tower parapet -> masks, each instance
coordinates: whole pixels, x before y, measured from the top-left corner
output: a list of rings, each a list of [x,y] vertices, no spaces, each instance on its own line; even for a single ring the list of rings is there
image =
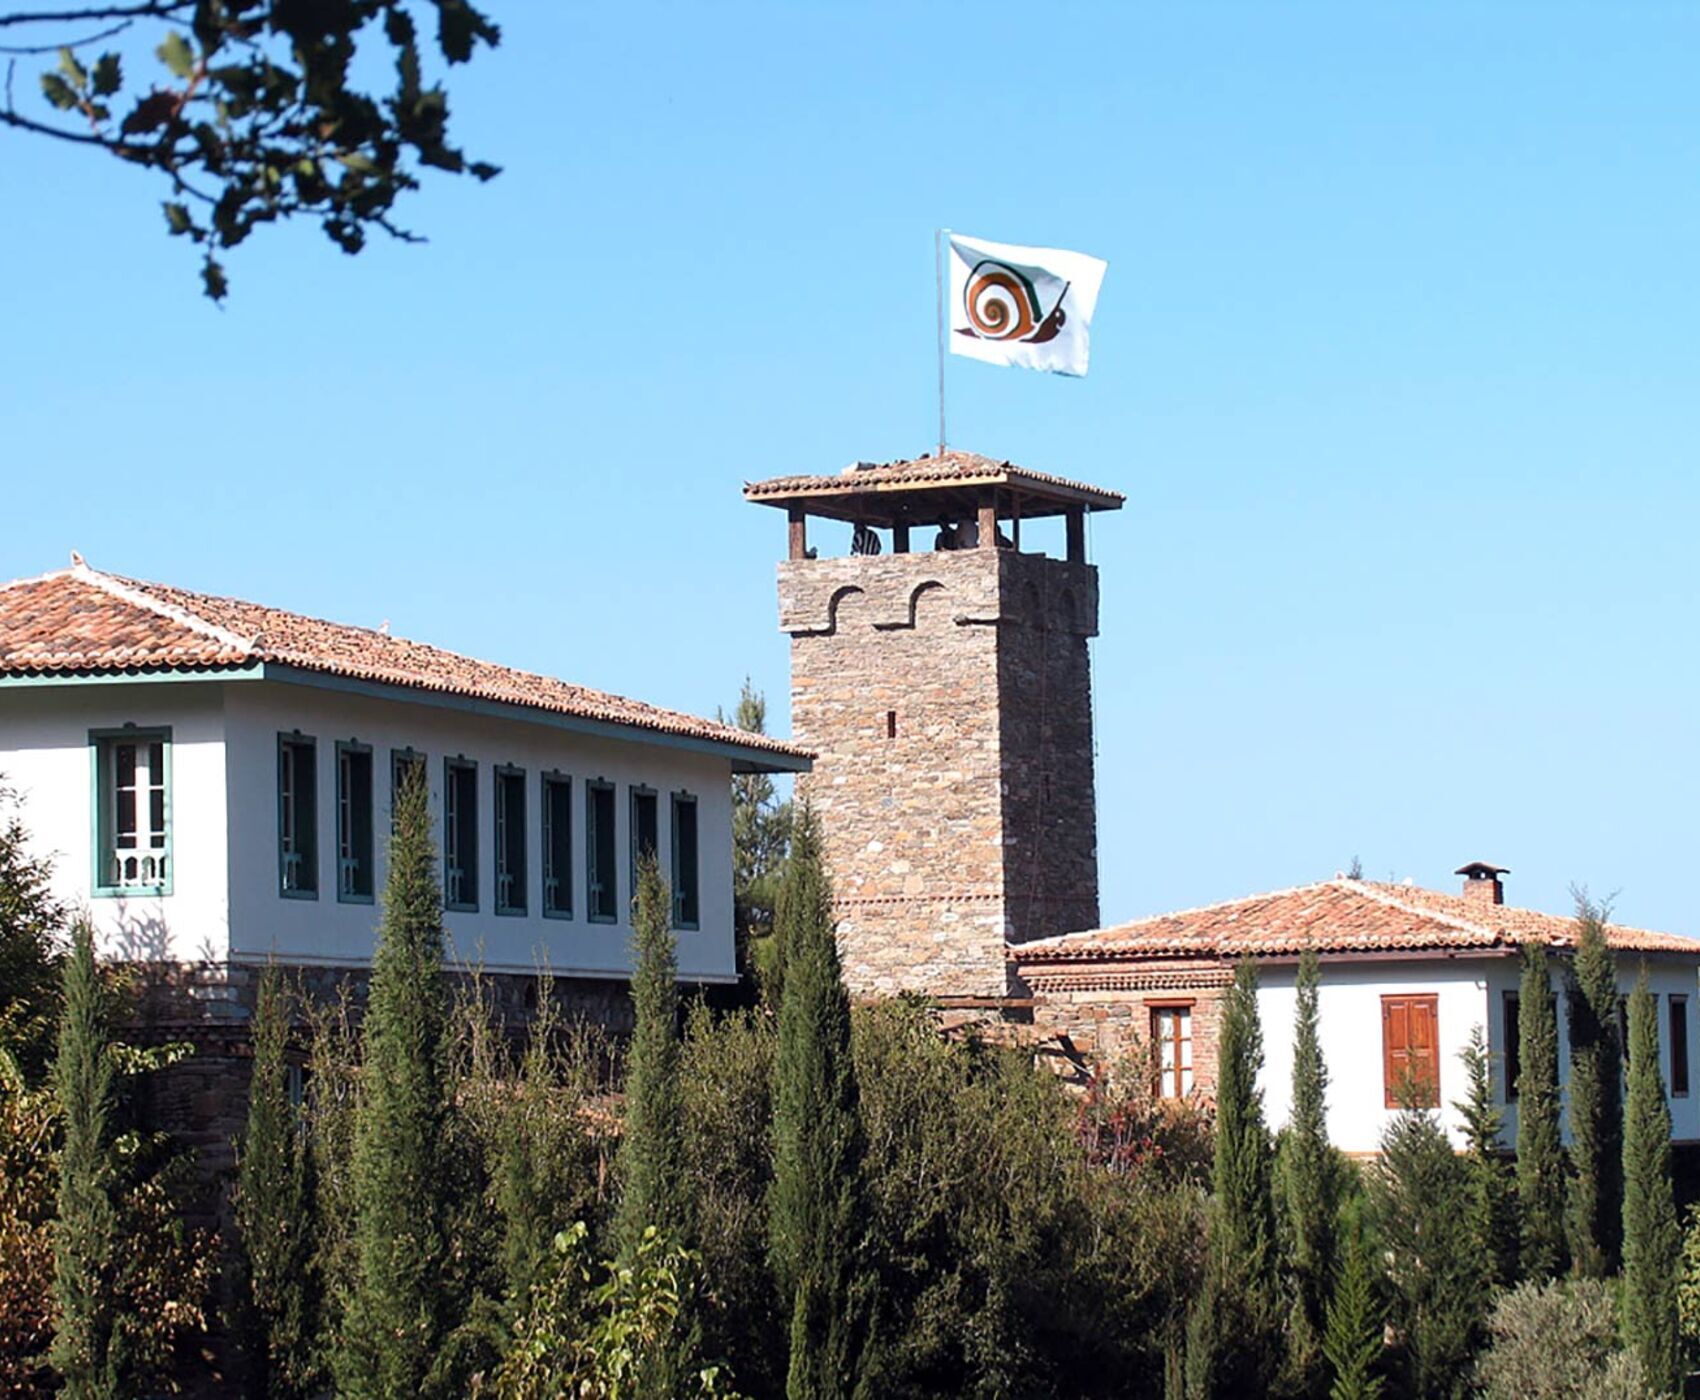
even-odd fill
[[[779,565],[781,628],[792,637],[792,724],[794,738],[817,752],[816,766],[800,787],[817,812],[834,889],[846,978],[857,992],[913,991],[946,997],[997,997],[1006,994],[1008,944],[1094,926],[1099,918],[1088,639],[1097,633],[1098,579],[1083,550],[1085,512],[1120,508],[1122,496],[964,453],[823,475],[781,478],[746,486],[747,499],[787,509],[791,556]],[[1022,550],[1020,521],[1062,515],[1067,522],[1064,559]],[[850,522],[854,553],[823,559],[807,543],[810,516]]]

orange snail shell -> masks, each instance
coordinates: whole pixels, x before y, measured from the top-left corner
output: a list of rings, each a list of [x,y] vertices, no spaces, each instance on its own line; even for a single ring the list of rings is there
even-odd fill
[[[964,296],[967,318],[974,332],[982,338],[993,340],[1020,340],[1031,334],[1036,327],[1038,312],[1033,291],[1027,280],[1006,266],[991,262],[981,262],[970,273]]]

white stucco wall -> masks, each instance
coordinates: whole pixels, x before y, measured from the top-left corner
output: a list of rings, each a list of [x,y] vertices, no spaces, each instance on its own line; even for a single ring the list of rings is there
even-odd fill
[[[1385,1108],[1381,1006],[1382,996],[1433,993],[1438,999],[1441,1121],[1456,1144],[1463,1145],[1461,1117],[1451,1105],[1465,1094],[1464,1071],[1458,1057],[1478,1023],[1487,1031],[1497,1101],[1506,1112],[1502,1141],[1515,1145],[1516,1105],[1505,1093],[1505,992],[1518,990],[1521,962],[1515,955],[1378,961],[1324,961],[1319,986],[1319,1018],[1323,1054],[1329,1077],[1326,1101],[1330,1140],[1351,1154],[1377,1152],[1383,1130],[1396,1111]],[[1290,1117],[1297,965],[1285,962],[1260,968],[1259,1012],[1265,1041],[1265,1067],[1260,1079],[1268,1123],[1278,1130]],[[1700,1140],[1700,1069],[1694,1064],[1700,1029],[1696,962],[1670,957],[1647,959],[1650,988],[1659,999],[1661,1068],[1668,1089],[1670,1083],[1669,1002],[1671,994],[1688,996],[1690,1093],[1669,1099],[1674,1140]],[[1569,1083],[1569,1044],[1563,988],[1566,959],[1554,956],[1552,978],[1560,1012],[1560,1086]],[[1625,997],[1633,990],[1642,962],[1638,956],[1620,954],[1620,987]]]
[[[499,971],[533,972],[545,963],[557,975],[620,975],[629,969],[629,789],[635,783],[658,793],[661,870],[671,870],[670,793],[687,790],[699,804],[700,928],[677,931],[680,975],[711,980],[735,976],[732,918],[730,765],[728,759],[642,741],[625,742],[581,735],[540,723],[462,713],[451,709],[269,682],[231,687],[226,706],[232,794],[257,794],[231,803],[233,956],[240,959],[341,964],[368,961],[374,944],[378,907],[337,902],[334,859],[336,743],[354,740],[373,748],[379,890],[386,876],[383,837],[390,825],[390,751],[410,747],[424,753],[440,850],[444,756],[464,757],[478,763],[479,910],[444,913],[454,956]],[[278,734],[297,729],[316,740],[320,886],[317,900],[285,899],[278,892],[276,781]],[[524,917],[494,914],[493,768],[499,764],[522,768],[526,776],[528,912]],[[539,774],[553,769],[573,778],[573,918],[543,918],[540,905],[541,838]],[[585,915],[585,779],[615,782],[619,922],[590,924]]]
[[[1658,1003],[1661,1069],[1672,1117],[1672,1134],[1675,1141],[1700,1141],[1700,1068],[1695,1062],[1700,1035],[1700,983],[1695,962],[1672,957],[1645,957],[1649,986]],[[1671,1095],[1670,999],[1673,995],[1687,997],[1689,1078],[1689,1093],[1681,1096]],[[1519,991],[1520,964],[1514,959],[1495,965],[1490,974],[1488,1000],[1492,1019],[1493,1049],[1502,1052],[1505,1042],[1505,993]],[[1564,992],[1568,958],[1555,956],[1548,958],[1559,1020],[1559,1076],[1561,1087],[1568,1084],[1570,1064],[1567,997]],[[1496,1088],[1506,1111],[1504,1141],[1514,1145],[1517,1126],[1517,1104],[1507,1100],[1504,1063],[1502,1058],[1495,1063]],[[1625,998],[1634,990],[1643,962],[1641,955],[1618,954],[1619,990]],[[1570,1141],[1567,1117],[1563,1125],[1564,1141]]]
[[[734,977],[730,763],[725,757],[664,745],[633,730],[632,741],[577,734],[550,724],[270,681],[107,683],[0,688],[0,775],[19,792],[34,849],[53,855],[55,892],[92,913],[104,953],[115,956],[189,961],[222,959],[360,965],[371,958],[380,906],[337,902],[335,871],[336,742],[355,739],[373,749],[378,891],[385,877],[384,838],[390,823],[390,749],[411,747],[426,754],[433,818],[440,830],[444,754],[478,762],[479,911],[444,915],[454,955],[496,971],[533,972],[546,963],[556,975],[620,976],[629,970],[629,790],[635,784],[657,793],[661,868],[671,869],[670,793],[684,791],[696,798],[699,824],[700,927],[677,933],[681,977],[712,980]],[[172,730],[172,894],[156,898],[92,898],[90,730],[128,725]],[[287,900],[279,894],[277,843],[277,734],[297,730],[316,739],[319,897]],[[527,916],[494,914],[493,766],[523,767],[527,782]],[[573,917],[544,919],[540,908],[541,835],[539,774],[550,769],[573,778]],[[591,924],[585,914],[584,780],[615,782],[619,922]]]
[[[183,961],[223,959],[229,946],[223,686],[208,683],[95,685],[0,689],[0,774],[24,801],[21,813],[35,852],[52,857],[54,893],[90,914],[102,953],[113,957]],[[171,729],[171,895],[164,896],[91,897],[94,862],[90,730],[121,728],[129,723],[145,730],[165,726]]]
[[[1456,1057],[1486,1013],[1487,966],[1480,961],[1430,959],[1419,962],[1364,961],[1323,963],[1319,991],[1319,1020],[1323,1055],[1329,1078],[1326,1099],[1329,1135],[1335,1146],[1350,1153],[1378,1152],[1382,1132],[1397,1110],[1386,1108],[1383,1068],[1382,996],[1433,992],[1437,995],[1441,1118],[1450,1136],[1461,1143],[1461,1122],[1450,1101],[1463,1096],[1462,1070]],[[1259,1012],[1265,1041],[1265,1066],[1259,1082],[1264,1094],[1267,1120],[1274,1129],[1285,1124],[1290,1114],[1296,984],[1295,963],[1260,968]]]

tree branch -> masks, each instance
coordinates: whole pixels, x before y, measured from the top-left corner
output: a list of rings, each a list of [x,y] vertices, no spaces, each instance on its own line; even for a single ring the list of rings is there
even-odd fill
[[[99,22],[137,18],[165,18],[189,8],[193,0],[141,0],[141,4],[109,5],[77,10],[0,13],[0,28],[33,24]]]
[[[0,111],[0,123],[72,143],[97,146],[121,154],[129,153],[133,149],[120,143],[114,143],[95,135],[70,131],[47,125],[19,115],[9,107]]]
[[[62,49],[76,49],[122,33],[130,27],[132,21],[124,20],[106,29],[80,39],[71,40],[64,43],[29,46],[14,46],[0,45],[0,54],[26,56],[54,53]]]

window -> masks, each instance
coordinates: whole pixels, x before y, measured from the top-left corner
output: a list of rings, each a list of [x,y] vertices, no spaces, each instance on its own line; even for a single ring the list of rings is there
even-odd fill
[[[368,746],[349,742],[337,744],[337,799],[338,899],[344,902],[370,903],[374,896],[373,776],[372,753]]]
[[[1439,1074],[1437,1032],[1437,995],[1382,996],[1385,1107],[1398,1108],[1407,1080],[1411,1086],[1413,1107],[1434,1108],[1439,1106]]]
[[[630,856],[630,887],[632,898],[636,899],[640,864],[645,857],[658,862],[659,854],[658,813],[658,797],[653,790],[635,787],[630,790]]]
[[[527,905],[525,801],[525,780],[523,770],[509,767],[497,767],[494,774],[496,884],[495,905],[497,914],[524,915]]]
[[[95,895],[171,894],[170,815],[170,731],[133,729],[90,733],[95,789]]]
[[[889,740],[897,738],[897,712],[889,709],[886,713],[886,738]]]
[[[673,922],[675,928],[696,929],[699,925],[700,890],[699,886],[698,815],[696,799],[685,793],[675,793],[672,798],[671,818]]]
[[[1672,1097],[1686,1097],[1689,1092],[1689,1054],[1687,1008],[1687,996],[1672,994],[1669,998],[1670,1090]]]
[[[426,758],[424,754],[409,748],[391,750],[391,782],[390,789],[391,811],[391,828],[393,833],[395,814],[399,806],[399,798],[405,782],[410,775],[416,774],[419,781],[424,782]]]
[[[1507,1103],[1516,1101],[1518,1094],[1518,1082],[1521,1072],[1520,1049],[1520,1001],[1518,992],[1504,992],[1503,997],[1504,1032],[1503,1037],[1504,1053],[1503,1060],[1505,1079],[1505,1099]]]
[[[475,911],[478,907],[478,837],[476,763],[462,758],[444,760],[444,794],[443,843],[445,908],[458,911]]]
[[[280,893],[289,898],[318,898],[318,869],[316,786],[316,742],[296,732],[278,738],[278,800]]]
[[[593,922],[616,922],[618,918],[615,815],[615,790],[612,783],[593,781],[586,784],[587,917]]]
[[[542,777],[542,912],[545,917],[570,918],[572,913],[572,868],[571,779],[563,775],[550,773]]]
[[[1187,1096],[1193,1089],[1193,1067],[1190,1005],[1152,1006],[1150,1014],[1150,1028],[1157,1074],[1157,1095],[1162,1098],[1178,1099]]]

